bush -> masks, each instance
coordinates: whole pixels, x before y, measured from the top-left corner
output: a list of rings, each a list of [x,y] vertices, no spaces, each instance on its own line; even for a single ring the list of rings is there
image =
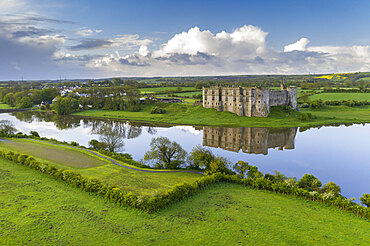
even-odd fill
[[[361,203],[365,205],[369,208],[370,208],[370,194],[365,193],[360,199]]]
[[[310,105],[309,107],[314,109],[318,109],[323,107],[324,105],[323,101],[320,99],[319,100],[315,100],[311,102],[310,101]]]
[[[165,114],[166,112],[165,110],[159,107],[156,106],[152,108],[150,112],[150,114]]]
[[[325,184],[323,188],[322,187],[321,192],[326,193],[331,193],[336,196],[340,195],[341,191],[341,188],[333,182],[328,182],[330,183]]]
[[[307,121],[316,118],[310,113],[300,113],[299,118],[299,120],[303,121]]]
[[[317,179],[314,175],[308,174],[304,174],[304,175],[298,182],[298,187],[305,189],[309,191],[318,191],[322,184],[319,179]]]
[[[38,132],[36,131],[30,131],[30,133],[33,137],[40,138],[40,136]]]
[[[79,143],[75,142],[76,141],[72,141],[71,140],[70,145],[75,146],[79,146]]]

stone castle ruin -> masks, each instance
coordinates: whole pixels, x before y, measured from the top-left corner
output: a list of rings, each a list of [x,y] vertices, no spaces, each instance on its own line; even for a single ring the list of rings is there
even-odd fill
[[[240,116],[259,117],[267,117],[270,111],[271,106],[285,105],[290,107],[295,110],[298,110],[297,101],[297,88],[292,86],[287,88],[282,84],[280,92],[278,91],[267,89],[263,89],[244,87],[220,87],[216,86],[207,88],[203,87],[203,108],[214,108],[220,111],[228,111],[236,114]]]
[[[279,150],[288,149],[294,149],[295,147],[294,140],[297,133],[297,128],[267,129],[269,128],[235,128],[213,127],[203,127],[203,145],[216,148],[221,148],[229,151],[238,152],[241,150],[245,153],[264,154],[264,155],[268,154],[268,149],[273,148],[279,148]]]

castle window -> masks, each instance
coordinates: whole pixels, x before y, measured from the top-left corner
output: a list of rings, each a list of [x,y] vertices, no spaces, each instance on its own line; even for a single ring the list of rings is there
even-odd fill
[[[236,98],[233,98],[233,101],[236,102]]]
[[[260,103],[260,101],[257,102]]]

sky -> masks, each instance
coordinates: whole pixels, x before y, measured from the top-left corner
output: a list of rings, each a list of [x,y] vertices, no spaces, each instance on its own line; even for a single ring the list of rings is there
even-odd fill
[[[212,75],[269,74],[310,74],[370,71],[370,0],[319,0],[301,1],[256,0],[232,1],[203,0],[172,1],[158,0],[154,1],[74,0],[0,0],[0,80],[23,80],[122,77],[181,76]]]

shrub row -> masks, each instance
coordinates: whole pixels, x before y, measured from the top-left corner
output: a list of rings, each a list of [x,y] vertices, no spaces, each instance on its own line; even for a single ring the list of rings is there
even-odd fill
[[[272,191],[277,193],[288,194],[298,197],[318,201],[338,207],[344,210],[350,211],[358,215],[366,218],[370,218],[370,208],[366,208],[353,202],[349,199],[342,196],[331,195],[330,193],[319,193],[315,191],[310,191],[296,186],[288,180],[274,182],[267,178],[261,177],[252,177],[242,178],[237,175],[230,175],[222,173],[217,173],[210,175],[203,176],[191,184],[187,183],[178,184],[165,192],[152,196],[143,196],[139,197],[131,192],[123,191],[115,186],[107,185],[97,179],[84,177],[80,174],[70,170],[60,169],[47,164],[39,162],[32,157],[27,155],[15,153],[11,151],[0,151],[0,155],[5,158],[35,169],[61,180],[65,181],[73,186],[81,188],[85,191],[92,192],[101,195],[114,202],[120,205],[133,207],[150,213],[166,207],[175,202],[179,201],[192,195],[205,187],[218,182],[227,182],[239,184],[259,189]]]

